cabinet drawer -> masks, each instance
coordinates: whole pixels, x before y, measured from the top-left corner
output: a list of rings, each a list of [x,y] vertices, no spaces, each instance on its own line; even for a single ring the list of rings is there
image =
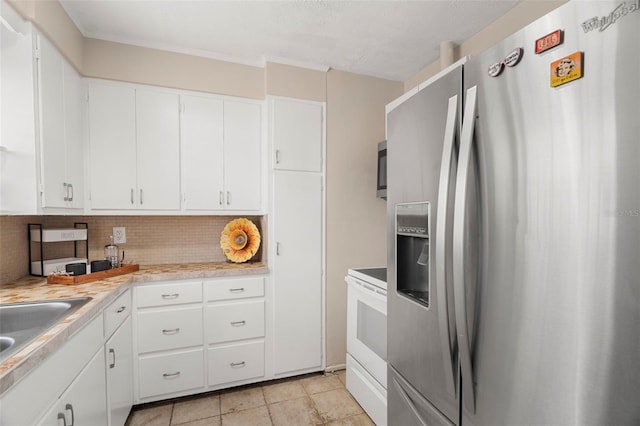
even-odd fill
[[[264,342],[254,342],[236,344],[223,347],[211,348],[208,351],[209,374],[208,375],[208,385],[215,385],[249,379],[264,376]]]
[[[203,387],[204,376],[203,353],[203,349],[198,349],[167,355],[155,356],[139,359],[139,386],[140,398],[143,398]]]
[[[131,290],[127,290],[108,306],[104,311],[104,336],[108,339],[129,315],[131,311]]]
[[[207,343],[217,343],[259,337],[263,337],[265,332],[264,321],[264,301],[258,300],[256,301],[247,301],[223,304],[211,305],[206,307]]]
[[[203,322],[202,309],[199,305],[194,307],[175,309],[169,309],[141,312],[137,313],[138,324],[137,325],[138,353],[172,349],[193,346],[202,344],[202,332]]]
[[[212,301],[247,298],[254,297],[260,297],[264,296],[264,277],[249,277],[251,278],[228,279],[211,281],[205,282],[205,292],[206,300]]]
[[[201,282],[175,283],[155,284],[136,287],[136,295],[137,307],[147,307],[173,305],[177,304],[196,303],[202,301],[202,289]]]

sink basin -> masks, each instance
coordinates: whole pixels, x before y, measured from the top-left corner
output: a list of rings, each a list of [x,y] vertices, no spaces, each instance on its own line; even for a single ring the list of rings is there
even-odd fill
[[[0,362],[19,350],[57,323],[88,302],[92,298],[87,297],[83,298],[77,298],[47,301],[23,303],[0,304]]]
[[[4,336],[0,336],[0,352],[10,348],[14,345],[15,341],[13,338],[8,337]]]

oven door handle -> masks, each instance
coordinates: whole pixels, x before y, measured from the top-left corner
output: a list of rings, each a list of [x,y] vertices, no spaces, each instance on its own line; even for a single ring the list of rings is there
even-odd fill
[[[354,290],[362,294],[366,297],[374,298],[379,301],[386,305],[387,295],[385,290],[363,282],[357,278],[351,277],[347,277],[346,280],[347,284]]]

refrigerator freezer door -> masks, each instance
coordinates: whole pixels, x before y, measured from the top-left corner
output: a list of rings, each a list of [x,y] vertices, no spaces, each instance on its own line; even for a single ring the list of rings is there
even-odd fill
[[[439,186],[449,102],[450,98],[460,94],[462,85],[462,67],[458,66],[391,111],[388,117],[388,235],[388,361],[403,378],[427,400],[455,424],[459,422],[458,384],[458,365],[455,356],[455,324],[453,318],[453,301],[451,297],[442,297],[441,292],[452,294],[450,265],[436,256],[451,251],[452,225],[439,226]],[[396,228],[396,211],[399,204],[419,206],[428,205],[429,221],[419,220],[400,225],[407,227],[406,232]],[[404,283],[408,276],[422,281],[415,284],[416,292],[399,292],[397,264],[402,264],[402,285],[409,289],[414,286]],[[390,424],[401,424],[392,416],[399,411],[393,406],[399,399],[389,400]],[[441,237],[438,232],[447,232],[444,250],[435,251],[435,241]],[[436,269],[442,264],[444,284],[436,285]],[[449,173],[455,177],[455,161],[452,161]],[[452,205],[453,179],[449,179],[451,185],[449,205]],[[419,269],[419,273],[408,274],[408,269]],[[420,238],[407,234],[414,231],[421,234]],[[410,258],[395,259],[404,254]],[[411,294],[419,294],[420,298],[412,298]],[[456,158],[455,152],[450,158]]]
[[[640,350],[640,261],[640,135],[638,101],[640,94],[640,65],[638,46],[640,38],[640,2],[620,1],[570,2],[465,65],[465,88],[477,87],[477,118],[474,143],[478,170],[482,243],[478,291],[476,295],[475,316],[470,316],[475,412],[462,403],[462,425],[627,425],[640,423],[640,369],[638,365]],[[551,79],[557,76],[552,64],[577,52],[584,57],[584,77],[551,88]],[[525,54],[518,65],[506,68],[499,77],[490,77],[486,70],[521,46]],[[564,29],[564,44],[539,54],[533,54],[536,40],[559,29]]]
[[[389,422],[389,424],[408,426],[454,426],[454,424],[426,399],[389,365],[389,387],[388,394],[390,405],[389,419],[393,419],[393,423]]]

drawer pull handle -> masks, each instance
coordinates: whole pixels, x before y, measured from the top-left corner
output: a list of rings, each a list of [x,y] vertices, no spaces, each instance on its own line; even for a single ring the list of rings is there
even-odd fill
[[[240,321],[233,321],[229,323],[234,327],[243,326],[246,324],[246,321],[244,320]]]
[[[63,426],[67,426],[65,414],[61,412],[59,412],[58,415],[58,425],[60,425],[60,421],[62,420],[62,424]]]
[[[174,329],[163,329],[162,332],[163,334],[168,335],[172,335],[176,334],[180,332],[180,328],[176,328]]]
[[[234,363],[235,362],[230,363],[230,366],[233,368],[240,367],[240,368],[245,366],[246,364],[243,360],[242,362]]]
[[[176,371],[178,372],[170,373],[163,373],[163,378],[168,379],[176,378],[180,375],[180,371]]]
[[[230,288],[229,291],[233,293],[237,293],[244,292],[245,289],[243,288]]]
[[[121,313],[126,310],[126,306],[123,306],[119,308],[116,312],[117,313]]]
[[[173,294],[163,294],[161,295],[162,299],[175,299],[179,297],[179,293],[175,293]]]

